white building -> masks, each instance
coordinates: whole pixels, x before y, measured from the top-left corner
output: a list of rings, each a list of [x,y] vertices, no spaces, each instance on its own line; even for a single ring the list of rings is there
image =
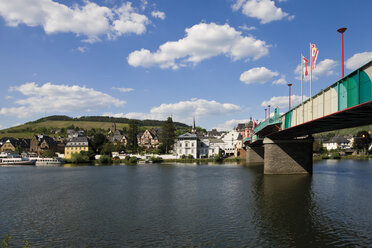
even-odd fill
[[[233,130],[227,133],[222,135],[220,138],[224,143],[223,149],[225,153],[225,154],[229,156],[234,155],[235,151],[235,148],[238,142],[242,140],[242,136],[239,131]]]
[[[324,147],[328,150],[345,149],[350,149],[350,141],[343,137],[339,136],[336,136],[327,141],[323,142],[323,147]]]
[[[200,138],[194,133],[186,133],[182,135],[178,136],[176,144],[174,148],[174,154],[178,157],[176,158],[181,158],[184,154],[187,158],[187,156],[191,155],[195,158],[209,158],[213,157],[221,151],[224,155],[231,156],[235,154],[236,147],[241,147],[242,135],[238,132],[234,130],[229,132],[222,134],[220,138],[207,137],[205,138]]]
[[[199,158],[200,154],[198,148],[200,145],[200,141],[196,134],[192,133],[186,133],[178,136],[176,146],[174,147],[174,151],[178,159],[183,155],[187,156],[192,155],[194,159],[195,158]]]

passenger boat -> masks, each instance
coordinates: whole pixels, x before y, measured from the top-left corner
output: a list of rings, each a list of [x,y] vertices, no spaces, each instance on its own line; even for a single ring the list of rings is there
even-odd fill
[[[35,163],[36,166],[50,166],[52,167],[61,166],[63,162],[61,159],[57,158],[38,158]]]
[[[10,166],[27,165],[35,165],[35,161],[29,160],[28,158],[16,157],[9,157],[5,158],[0,158],[0,166]]]

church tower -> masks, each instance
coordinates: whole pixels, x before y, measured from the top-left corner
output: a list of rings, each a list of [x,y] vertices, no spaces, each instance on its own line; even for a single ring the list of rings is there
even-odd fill
[[[194,133],[196,133],[196,129],[195,120],[195,115],[193,118],[193,124],[191,132]]]

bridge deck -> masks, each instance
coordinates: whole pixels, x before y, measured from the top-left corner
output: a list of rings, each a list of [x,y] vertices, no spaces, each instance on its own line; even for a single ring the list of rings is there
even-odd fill
[[[276,115],[274,121],[267,121],[260,123],[259,127],[254,130],[255,135],[253,141],[267,136],[271,138],[284,138],[297,137],[321,132],[372,124],[372,60],[317,94],[303,103],[297,106],[280,117]]]

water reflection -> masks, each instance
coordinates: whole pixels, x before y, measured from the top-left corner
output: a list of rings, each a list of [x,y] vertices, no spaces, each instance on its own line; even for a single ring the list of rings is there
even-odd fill
[[[367,162],[362,163],[341,161],[337,163],[325,162],[314,165],[314,176],[298,175],[281,176],[263,175],[263,165],[252,166],[222,165],[160,165],[54,168],[0,168],[0,237],[8,233],[12,235],[16,247],[21,246],[24,239],[28,239],[34,247],[118,247],[129,246],[136,247],[149,246],[170,247],[180,246],[195,247],[333,247],[338,246],[357,247],[372,247],[372,233],[371,227],[372,213],[370,207],[372,203],[372,165]]]

